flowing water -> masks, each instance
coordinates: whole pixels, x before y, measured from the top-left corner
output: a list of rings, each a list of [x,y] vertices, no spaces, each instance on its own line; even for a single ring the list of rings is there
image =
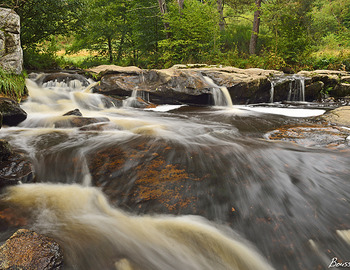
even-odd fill
[[[270,95],[270,103],[274,102],[275,89],[276,85],[282,84],[286,82],[288,82],[288,88],[289,88],[287,97],[287,101],[305,101],[305,78],[299,75],[294,74],[292,75],[286,75],[274,77],[270,79],[271,84]]]
[[[11,187],[1,196],[1,204],[12,207],[18,216],[23,215],[27,220],[27,227],[54,238],[63,246],[65,261],[64,269],[209,269],[326,269],[335,257],[340,261],[350,260],[349,237],[350,222],[349,209],[350,152],[348,147],[336,149],[321,146],[307,147],[287,142],[266,140],[264,135],[284,125],[303,124],[308,116],[323,114],[323,110],[292,108],[288,109],[240,106],[210,107],[198,107],[167,105],[144,109],[136,109],[129,106],[118,107],[100,95],[91,93],[78,83],[39,86],[28,79],[29,98],[22,106],[29,116],[20,126],[1,129],[0,137],[9,140],[11,144],[28,155],[34,166],[37,183]],[[74,116],[61,116],[77,107],[86,118],[99,118],[100,122],[74,128]],[[10,233],[4,229],[1,235],[4,240]]]

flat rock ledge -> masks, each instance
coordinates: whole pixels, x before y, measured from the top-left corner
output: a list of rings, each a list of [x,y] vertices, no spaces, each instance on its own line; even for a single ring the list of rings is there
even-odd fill
[[[274,84],[274,101],[281,101],[288,100],[290,89],[296,78],[280,71],[259,69],[260,68],[242,69],[234,67],[211,66],[199,64],[192,65],[176,65],[167,69],[159,69],[143,70],[135,66],[124,67],[109,65],[103,65],[85,71],[93,74],[100,82],[92,88],[93,92],[111,96],[121,99],[132,96],[133,92],[138,97],[147,97],[146,101],[156,104],[223,105],[214,100],[215,91],[221,87],[226,87],[234,104],[268,103],[271,99],[272,82],[279,78],[283,78],[282,83]],[[350,96],[350,73],[344,71],[317,70],[313,71],[302,71],[295,75],[304,78],[305,92],[305,101],[315,101],[329,97],[340,98]]]
[[[321,119],[331,124],[336,125],[350,127],[350,106],[343,106],[330,111],[325,114],[321,116]]]
[[[62,268],[63,264],[63,255],[62,250],[57,242],[50,238],[26,229],[20,229],[13,234],[0,248],[0,269],[11,269],[42,270],[58,270]]]
[[[223,67],[217,66],[203,67],[195,65],[191,66],[177,65],[168,69],[150,70],[143,70],[136,67],[122,67],[103,65],[87,70],[87,72],[93,72],[100,80],[99,84],[92,88],[93,92],[123,98],[130,95],[134,91],[147,93],[148,101],[157,104],[189,104],[210,105],[214,105],[213,94],[213,88],[218,88],[222,86],[227,87],[232,99],[234,103],[259,102],[269,102],[271,85],[269,77],[283,73],[274,70],[252,69],[241,69],[233,67]]]

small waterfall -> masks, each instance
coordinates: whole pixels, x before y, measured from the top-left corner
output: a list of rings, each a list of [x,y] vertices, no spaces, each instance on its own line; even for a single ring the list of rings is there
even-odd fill
[[[284,83],[289,82],[288,85],[288,94],[286,100],[289,101],[305,101],[305,78],[299,75],[293,74],[295,75],[283,75],[285,76],[271,78],[269,79],[271,84],[270,93],[270,103],[273,103],[275,98],[275,90],[277,85],[286,84]]]
[[[293,75],[290,80],[289,85],[289,90],[288,97],[287,101],[305,101],[305,78],[297,75]]]
[[[274,81],[270,81],[271,85],[270,94],[270,103],[273,103],[274,96],[274,92],[275,82]]]
[[[144,91],[140,90],[134,89],[130,97],[124,100],[123,101],[123,107],[133,107],[137,101],[137,98],[140,98],[146,102],[149,102],[149,92]]]
[[[231,107],[233,106],[231,96],[226,87],[220,87],[214,83],[214,81],[210,78],[206,76],[203,76],[206,82],[212,87],[214,103],[215,106],[226,106]]]
[[[42,87],[47,88],[53,89],[58,88],[70,89],[72,91],[81,90],[85,88],[82,83],[78,80],[74,79],[76,80],[66,81],[68,82],[63,81],[59,82],[56,80],[54,81],[50,81],[43,83]]]

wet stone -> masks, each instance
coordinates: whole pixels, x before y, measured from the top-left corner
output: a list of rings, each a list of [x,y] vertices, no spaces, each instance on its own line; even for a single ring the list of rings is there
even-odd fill
[[[291,142],[307,147],[327,147],[331,148],[338,147],[346,147],[350,146],[349,142],[347,139],[350,133],[350,130],[345,129],[341,127],[329,127],[314,125],[316,126],[296,126],[292,127],[288,126],[277,129],[270,132],[265,135],[266,138],[270,140],[278,140]]]
[[[59,120],[54,123],[55,128],[62,128],[81,127],[86,126],[92,124],[107,122],[111,121],[108,118],[104,117],[91,118],[87,117],[73,116],[71,116],[66,119]]]
[[[20,229],[11,236],[0,248],[0,269],[33,269],[40,270],[61,269],[63,262],[63,256],[62,251],[59,245],[55,240],[39,234],[35,232],[24,229]]]
[[[65,116],[73,115],[76,116],[82,116],[82,114],[79,109],[74,109],[76,110],[72,110],[62,115]]]
[[[12,154],[12,150],[10,144],[6,141],[2,139],[0,139],[0,161],[2,162],[8,160],[9,156]]]
[[[2,124],[5,125],[12,126],[16,126],[27,118],[27,113],[22,109],[18,103],[11,99],[7,98],[0,97],[0,112],[2,115]]]
[[[13,153],[4,161],[0,163],[0,188],[10,185],[15,185],[19,183],[28,183],[33,181],[34,175],[32,164],[27,160],[19,153]]]

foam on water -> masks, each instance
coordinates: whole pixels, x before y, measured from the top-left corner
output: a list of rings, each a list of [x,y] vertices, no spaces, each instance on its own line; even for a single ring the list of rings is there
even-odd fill
[[[228,228],[219,229],[213,224],[203,218],[195,216],[133,216],[111,206],[102,192],[96,188],[77,185],[26,184],[9,188],[7,193],[3,196],[2,201],[12,206],[19,207],[25,213],[29,214],[31,221],[30,228],[55,238],[62,246],[64,251],[68,269],[111,269],[112,265],[118,270],[132,269],[157,270],[171,269],[202,270],[224,269],[249,270],[264,269],[269,270],[273,269],[259,253],[248,243]]]

